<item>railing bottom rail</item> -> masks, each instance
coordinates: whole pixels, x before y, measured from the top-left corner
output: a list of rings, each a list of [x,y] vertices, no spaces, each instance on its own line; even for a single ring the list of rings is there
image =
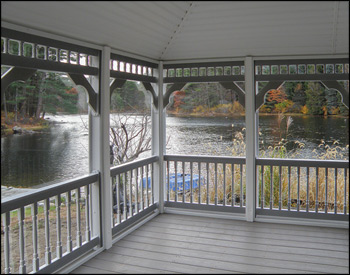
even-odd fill
[[[72,252],[68,253],[61,258],[53,262],[49,265],[41,268],[38,272],[35,273],[39,274],[49,274],[54,272],[58,270],[63,266],[72,262],[78,258],[85,253],[92,250],[95,247],[100,244],[100,239],[101,238],[97,237],[86,243],[82,245],[82,246],[75,249]]]
[[[325,220],[345,221],[349,221],[349,215],[340,214],[326,213],[322,213],[318,212],[318,213],[311,211],[307,212],[303,211],[294,211],[282,210],[274,209],[276,210],[264,209],[256,209],[256,215],[273,216],[292,218],[316,219]]]
[[[166,207],[175,208],[179,208],[189,210],[193,210],[210,211],[228,213],[245,213],[245,208],[241,207],[236,207],[217,205],[196,204],[191,203],[173,202],[165,202],[164,206]]]

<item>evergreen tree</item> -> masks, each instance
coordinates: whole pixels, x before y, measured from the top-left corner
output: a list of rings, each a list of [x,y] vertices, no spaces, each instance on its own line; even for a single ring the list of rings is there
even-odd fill
[[[306,101],[306,105],[310,114],[317,115],[321,115],[325,113],[324,108],[326,105],[326,101],[324,89],[319,83],[315,82],[310,82],[309,81],[308,88],[305,92],[307,98]]]
[[[325,92],[326,103],[327,109],[327,113],[330,114],[335,114],[339,113],[339,107],[338,96],[338,91],[333,89],[326,89]]]
[[[111,106],[113,110],[118,111],[131,111],[143,109],[146,107],[145,102],[145,96],[143,92],[139,90],[135,82],[131,81],[126,81],[122,88],[119,88],[113,91],[111,98]]]
[[[46,112],[55,114],[59,112],[77,113],[77,91],[71,87],[67,87],[61,78],[62,74],[38,71],[25,82],[24,81],[11,83],[5,92],[6,103],[7,105],[7,110],[21,116],[22,118],[27,117],[32,117],[37,118],[44,117]]]
[[[297,87],[299,83],[295,82],[286,81],[283,86],[284,87],[284,91],[286,95],[288,100],[293,100],[293,98],[295,95],[296,87]]]

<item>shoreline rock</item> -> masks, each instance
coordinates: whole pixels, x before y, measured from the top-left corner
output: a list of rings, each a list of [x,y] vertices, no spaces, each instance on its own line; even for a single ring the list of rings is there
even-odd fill
[[[27,130],[22,128],[18,126],[15,126],[12,128],[13,134],[33,134],[36,132],[32,130]]]

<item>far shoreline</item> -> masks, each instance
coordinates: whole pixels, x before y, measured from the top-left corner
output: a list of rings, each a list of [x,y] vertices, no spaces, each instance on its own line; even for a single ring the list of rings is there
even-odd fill
[[[239,113],[235,114],[219,113],[179,113],[170,111],[166,111],[168,116],[181,117],[201,117],[205,118],[214,117],[227,117],[227,118],[244,117],[245,115],[246,114]],[[334,118],[349,118],[349,116],[341,115],[314,115],[298,113],[281,113],[285,116],[291,116],[312,117]],[[259,116],[276,116],[279,114],[277,113],[259,113]]]

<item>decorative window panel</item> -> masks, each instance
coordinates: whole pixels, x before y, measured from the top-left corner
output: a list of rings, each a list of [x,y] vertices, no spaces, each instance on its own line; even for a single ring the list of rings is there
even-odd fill
[[[218,76],[222,76],[223,74],[223,68],[221,67],[216,67],[215,75]]]
[[[198,75],[198,68],[191,68],[191,76],[197,77]]]
[[[335,67],[335,72],[336,74],[340,74],[344,73],[343,68],[343,64],[336,64]]]
[[[126,73],[131,73],[131,64],[130,63],[126,63],[125,70]]]
[[[208,76],[214,76],[215,74],[214,67],[208,67],[208,72],[207,70]]]
[[[34,44],[25,42],[24,44],[23,42],[23,56],[26,57],[33,58],[34,56]]]
[[[308,64],[307,67],[307,74],[315,74],[315,65],[311,64]]]
[[[74,51],[70,52],[70,63],[73,64],[78,64],[78,53],[76,52],[72,52]]]
[[[200,67],[199,70],[199,76],[206,76],[206,67]]]
[[[263,65],[262,68],[262,74],[265,75],[269,75],[270,73],[270,66],[268,65]]]
[[[298,65],[298,74],[306,74],[306,65],[305,64],[302,64]]]
[[[116,71],[118,70],[118,61],[114,60],[112,62],[112,69]]]
[[[80,53],[79,56],[79,64],[83,66],[87,66],[87,55],[85,54]],[[114,67],[114,60],[112,63]]]
[[[7,51],[6,42],[6,38],[1,37],[1,53],[6,53]]]
[[[334,74],[334,65],[332,64],[326,64],[326,74]]]
[[[136,74],[136,71],[137,69],[135,64],[132,64],[131,67],[131,73]],[[126,72],[130,72],[128,70],[128,63],[127,66]]]
[[[54,62],[58,61],[58,49],[49,47],[48,52],[48,60],[51,61],[56,61]]]
[[[122,72],[126,71],[125,70],[125,63],[121,61],[119,64],[119,70]]]
[[[19,41],[10,39],[9,41],[8,39],[8,53],[12,55],[20,55],[20,43]]]
[[[316,73],[319,74],[324,74],[324,65],[322,64],[317,64],[316,67]]]
[[[255,66],[255,73],[256,75],[260,75],[261,73],[261,66]]]
[[[137,68],[137,74],[142,75],[142,66],[138,65]]]
[[[36,57],[39,59],[45,60],[47,59],[46,52],[46,46],[41,45],[37,45],[36,48]]]
[[[297,66],[295,65],[289,65],[289,74],[297,74]]]
[[[182,77],[182,69],[181,68],[177,68],[176,71],[176,77]]]
[[[190,68],[184,68],[183,73],[184,77],[190,77],[191,75],[191,73]]]
[[[231,67],[229,66],[225,66],[224,69],[224,75],[231,75]]]
[[[63,63],[67,63],[68,61],[68,51],[66,50],[61,49],[59,53],[59,61]]]
[[[271,65],[271,73],[272,75],[276,75],[279,74],[279,69],[278,65]]]
[[[286,65],[281,65],[280,68],[280,74],[288,74],[288,66]]]
[[[168,72],[168,77],[175,77],[175,70],[173,69],[169,69]]]
[[[232,70],[233,75],[240,75],[241,74],[241,70],[239,66],[234,66],[233,65]]]

